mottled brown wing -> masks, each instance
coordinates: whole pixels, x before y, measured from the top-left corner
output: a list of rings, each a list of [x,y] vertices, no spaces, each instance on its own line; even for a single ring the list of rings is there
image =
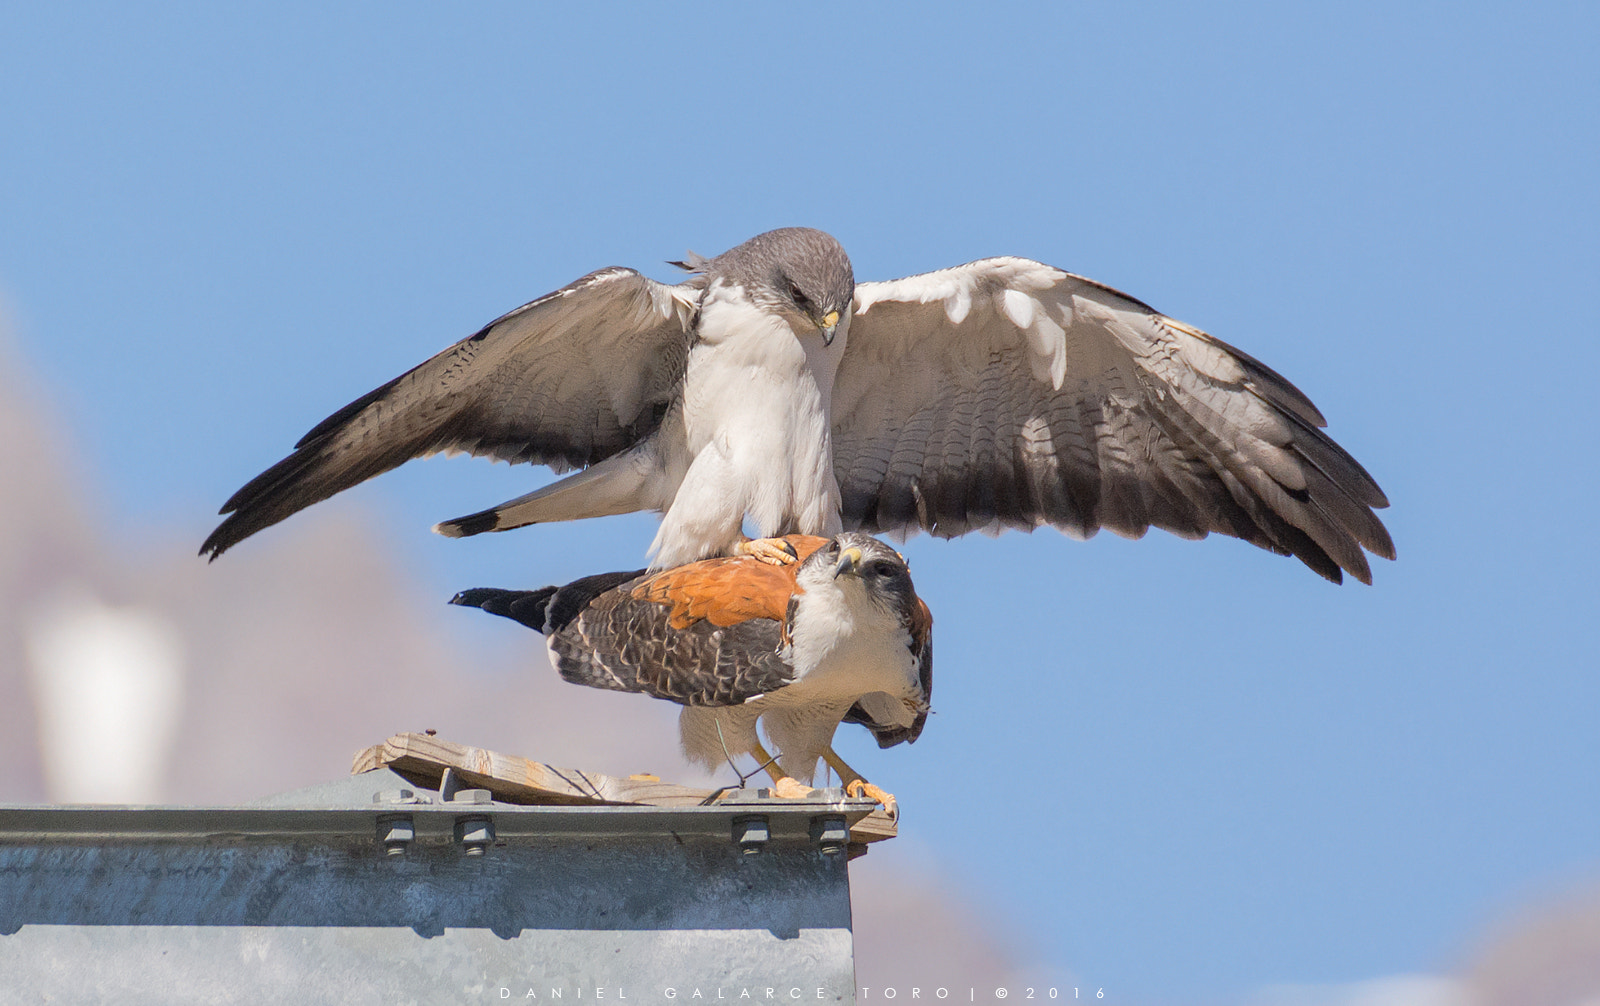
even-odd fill
[[[635,596],[637,586],[646,581],[634,581],[598,596],[578,616],[550,637],[550,648],[559,673],[568,681],[595,687],[644,693],[686,705],[703,706],[735,705],[793,682],[793,667],[787,662],[780,621],[758,616],[722,625],[705,616],[679,626],[673,605]],[[726,608],[715,608],[719,616],[728,614]]]
[[[461,592],[452,603],[482,608],[546,633],[554,664],[564,680],[593,687],[643,693],[687,705],[708,706],[734,705],[793,683],[784,624],[799,562],[783,568],[742,557],[710,559],[654,574],[611,573],[583,578],[561,587],[528,592],[483,588]],[[826,543],[828,539],[793,534],[786,539],[802,561]]]

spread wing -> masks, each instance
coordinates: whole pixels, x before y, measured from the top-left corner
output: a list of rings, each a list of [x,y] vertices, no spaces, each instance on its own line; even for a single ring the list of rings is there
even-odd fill
[[[1300,560],[1335,583],[1343,570],[1370,583],[1366,551],[1393,559],[1393,542],[1372,509],[1388,505],[1381,489],[1353,458],[1320,431],[1326,420],[1290,382],[1247,355],[1110,288],[1028,259],[996,258],[894,281],[860,284],[832,402],[834,460],[846,528],[902,533],[923,529],[940,536],[1050,524],[1073,536],[1088,537],[1102,527],[1135,539],[1153,525],[1193,539],[1218,531]]]
[[[629,447],[655,431],[680,386],[687,356],[689,324],[702,280],[668,287],[621,267],[596,272],[513,311],[325,419],[301,439],[292,454],[246,484],[220,510],[228,515],[200,549],[214,558],[244,538],[338,492],[419,456],[447,450],[548,465],[558,471],[590,465]]]

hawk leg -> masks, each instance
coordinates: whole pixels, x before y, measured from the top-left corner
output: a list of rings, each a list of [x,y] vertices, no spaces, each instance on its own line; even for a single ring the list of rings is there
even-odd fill
[[[770,791],[772,795],[784,799],[801,800],[810,798],[813,792],[813,788],[799,782],[791,777],[785,776],[775,781]]]
[[[753,747],[752,752],[772,779],[773,784],[770,790],[773,796],[784,799],[808,799],[812,792],[812,788],[783,773],[777,765],[777,759],[767,753],[758,740]]]
[[[734,548],[735,554],[752,556],[762,562],[774,565],[788,565],[798,561],[798,555],[793,546],[782,538],[770,537],[771,538],[744,539]]]
[[[847,794],[854,797],[867,797],[881,803],[891,818],[898,820],[898,808],[896,798],[891,794],[868,782],[828,746],[824,748],[822,756],[826,763],[838,774]]]

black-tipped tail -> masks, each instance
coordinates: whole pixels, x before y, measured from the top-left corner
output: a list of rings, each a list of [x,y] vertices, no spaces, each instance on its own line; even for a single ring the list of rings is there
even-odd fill
[[[558,632],[581,614],[597,597],[618,586],[643,575],[644,570],[601,574],[585,577],[561,587],[550,586],[535,590],[515,590],[496,588],[476,588],[463,591],[450,600],[452,604],[475,607],[513,620],[542,633]]]
[[[541,633],[545,632],[547,605],[558,589],[554,585],[537,590],[514,590],[495,588],[475,588],[460,592],[451,599],[450,604],[475,607],[490,613],[509,618]]]

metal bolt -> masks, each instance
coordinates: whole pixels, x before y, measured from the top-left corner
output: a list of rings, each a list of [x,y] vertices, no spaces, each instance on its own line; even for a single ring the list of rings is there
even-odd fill
[[[377,839],[384,845],[387,855],[396,856],[404,854],[407,846],[415,837],[414,819],[409,815],[380,815],[376,820]]]
[[[811,818],[810,832],[812,840],[819,843],[822,854],[826,856],[836,856],[844,852],[849,839],[849,831],[846,819],[838,815],[825,815]]]
[[[450,798],[451,803],[462,803],[479,805],[484,804],[489,804],[493,802],[492,791],[485,789],[462,789],[455,792]]]
[[[495,836],[495,831],[492,819],[486,816],[458,816],[455,825],[455,838],[464,848],[465,854],[469,856],[481,856],[489,845],[493,843]]]
[[[732,822],[733,839],[746,855],[758,854],[770,839],[770,831],[768,819],[765,815],[752,815],[734,818]]]

